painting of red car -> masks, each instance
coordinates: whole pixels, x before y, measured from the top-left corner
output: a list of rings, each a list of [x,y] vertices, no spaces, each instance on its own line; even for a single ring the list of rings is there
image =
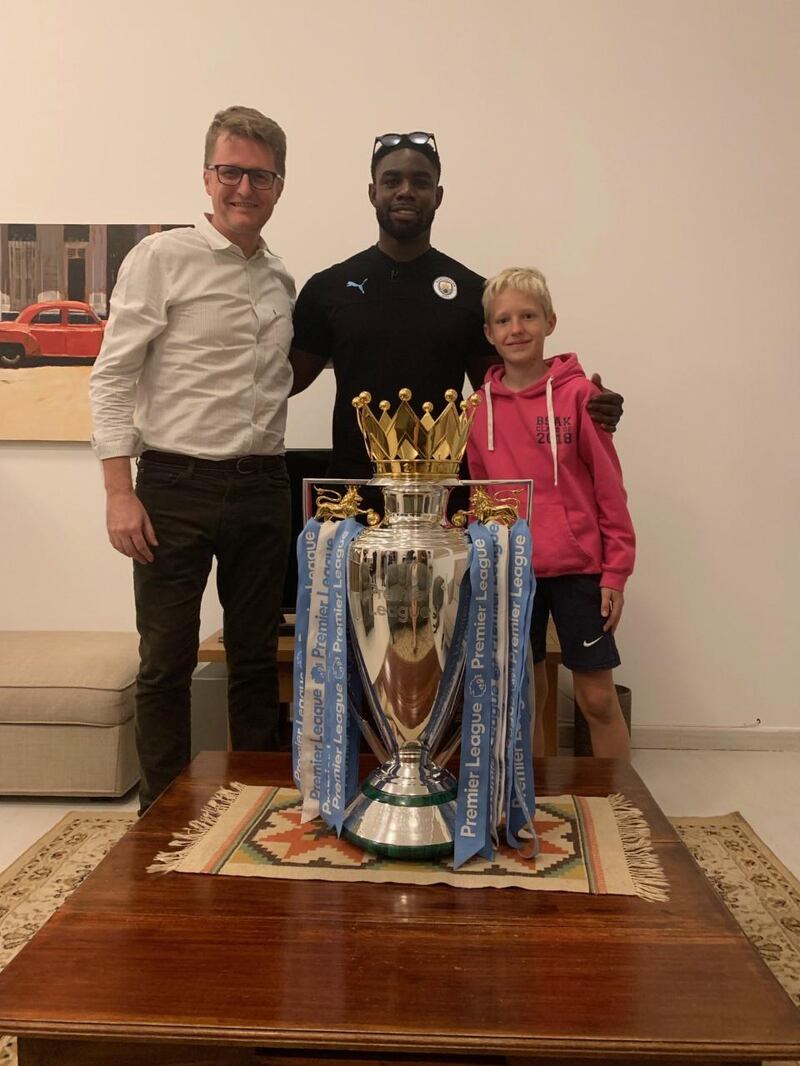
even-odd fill
[[[88,364],[95,360],[100,351],[105,323],[86,302],[67,300],[57,300],[31,304],[23,309],[14,321],[0,321],[0,366],[9,368],[58,363]]]

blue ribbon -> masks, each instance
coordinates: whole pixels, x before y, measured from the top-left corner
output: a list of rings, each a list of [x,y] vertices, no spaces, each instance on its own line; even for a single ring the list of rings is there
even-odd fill
[[[349,719],[346,776],[346,804],[349,805],[358,793],[360,780],[359,767],[361,734],[358,710],[362,706],[363,694],[363,687],[348,625],[347,639],[348,643],[348,657],[347,662]]]
[[[322,739],[323,745],[320,778],[320,812],[326,823],[340,833],[347,803],[349,694],[347,602],[346,596],[348,551],[351,541],[363,531],[363,527],[352,517],[340,522],[333,538],[328,556],[328,599],[329,620]]]
[[[507,730],[506,710],[507,706],[507,691],[501,696],[500,676],[501,668],[499,645],[499,631],[501,623],[500,604],[499,562],[501,557],[501,548],[498,536],[499,525],[490,522],[487,528],[492,541],[494,586],[493,591],[494,612],[492,634],[492,657],[491,752],[489,792],[491,806],[490,821],[491,841],[480,854],[491,861],[499,841],[497,828],[503,811],[506,753],[502,735],[498,735],[501,725]]]
[[[535,808],[535,795],[532,764],[531,737],[531,718],[528,697],[527,650],[533,601],[536,584],[532,569],[532,544],[530,530],[524,521],[518,520],[509,532],[508,584],[509,612],[508,653],[509,659],[508,719],[505,804],[507,840],[510,846],[518,849],[531,847],[536,851],[536,839],[532,815]],[[519,835],[524,828],[530,837],[520,841]]]
[[[470,572],[468,567],[462,577],[458,600],[458,607],[448,650],[426,733],[426,740],[432,749],[436,749],[450,721],[450,704],[449,699],[457,674],[463,669],[462,664],[465,660],[465,645],[471,598]]]
[[[469,526],[469,535],[472,543],[469,566],[471,591],[467,635],[461,751],[455,833],[454,864],[455,869],[477,853],[492,855],[491,801],[490,784],[492,756],[492,710],[494,679],[495,584],[494,567],[494,543],[490,531],[478,522]]]
[[[305,668],[308,634],[309,611],[314,560],[321,526],[320,522],[312,518],[307,523],[297,540],[298,584],[296,607],[295,635],[293,673],[293,728],[292,732],[293,776],[297,788],[301,790],[300,765],[300,749],[303,741]]]

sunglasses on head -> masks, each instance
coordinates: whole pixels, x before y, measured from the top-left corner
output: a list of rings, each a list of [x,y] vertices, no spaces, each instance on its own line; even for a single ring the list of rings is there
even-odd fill
[[[412,146],[430,146],[437,156],[438,152],[434,134],[422,131],[416,131],[408,133],[388,133],[376,136],[373,151],[373,155],[383,148],[395,148],[404,144],[408,144]]]

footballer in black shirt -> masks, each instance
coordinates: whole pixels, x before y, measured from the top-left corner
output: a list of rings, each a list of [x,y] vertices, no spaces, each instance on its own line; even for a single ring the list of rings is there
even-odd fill
[[[330,476],[371,477],[371,468],[352,405],[352,398],[365,389],[371,393],[374,403],[386,399],[395,407],[399,390],[407,386],[412,392],[412,405],[420,415],[422,402],[432,401],[434,414],[443,408],[446,389],[461,389],[465,374],[478,389],[490,364],[499,358],[484,336],[481,297],[484,278],[430,246],[431,225],[444,193],[439,181],[441,168],[434,137],[428,133],[385,134],[375,140],[369,196],[379,223],[379,243],[311,277],[299,294],[294,315],[294,339],[290,357],[295,377],[292,394],[307,388],[331,359],[336,380]],[[621,412],[621,397],[605,392],[592,416],[613,429]]]

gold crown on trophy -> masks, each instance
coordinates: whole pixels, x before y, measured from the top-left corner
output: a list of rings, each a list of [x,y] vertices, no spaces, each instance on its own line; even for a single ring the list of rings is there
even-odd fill
[[[366,445],[377,475],[398,478],[438,479],[456,477],[466,446],[475,410],[482,398],[477,392],[456,406],[458,394],[453,388],[445,392],[446,407],[436,419],[432,416],[433,404],[428,401],[422,404],[423,415],[419,418],[410,405],[412,394],[408,388],[402,388],[398,394],[400,403],[394,415],[389,414],[390,403],[386,399],[379,403],[381,414],[377,419],[369,407],[372,398],[369,392],[362,392],[352,400]]]

